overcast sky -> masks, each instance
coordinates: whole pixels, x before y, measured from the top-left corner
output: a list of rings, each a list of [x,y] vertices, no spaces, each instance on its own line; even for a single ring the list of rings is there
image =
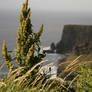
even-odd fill
[[[61,11],[59,12],[64,11],[69,11],[67,12],[72,11],[77,11],[81,12],[79,11],[83,12],[81,11],[86,12],[92,12],[92,0],[29,0],[30,5],[32,10],[39,11],[39,10],[42,11]],[[0,10],[20,10],[20,8],[22,4],[25,0],[0,0]]]

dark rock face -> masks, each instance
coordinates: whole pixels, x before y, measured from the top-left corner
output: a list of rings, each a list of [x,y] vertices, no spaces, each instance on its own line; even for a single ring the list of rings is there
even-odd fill
[[[51,49],[53,52],[56,48],[54,42],[53,42],[50,47],[51,47]]]
[[[84,45],[89,44],[90,45],[91,44],[92,46],[92,25],[66,25],[64,26],[63,35],[60,41],[60,42],[57,43],[56,48],[56,52],[59,53],[67,53],[72,51],[74,49],[72,48],[80,47],[78,46],[83,44]]]

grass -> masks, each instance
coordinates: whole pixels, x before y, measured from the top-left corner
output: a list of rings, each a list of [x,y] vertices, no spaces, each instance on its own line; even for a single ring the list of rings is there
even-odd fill
[[[6,77],[5,78],[1,78],[0,81],[0,92],[13,92],[11,91],[16,92],[77,92],[79,91],[75,89],[78,89],[76,85],[78,84],[76,83],[81,81],[77,81],[81,79],[80,75],[76,72],[80,71],[80,67],[81,67],[88,64],[88,66],[91,62],[92,63],[91,59],[91,55],[89,55],[86,57],[82,55],[76,58],[75,57],[77,56],[73,56],[72,54],[72,56],[74,60],[72,60],[71,55],[67,60],[67,61],[60,64],[59,63],[59,67],[63,65],[65,66],[64,70],[60,73],[58,77],[54,78],[49,77],[51,76],[46,77],[46,74],[42,73],[44,74],[40,73],[47,68],[46,67],[51,65],[53,64],[49,64],[40,69],[36,74],[32,75],[32,71],[38,66],[45,62],[46,62],[48,61],[43,61],[39,63],[32,67],[29,71],[25,72],[26,67],[20,67],[8,73]],[[74,75],[74,76],[71,80],[67,79],[72,76],[70,75]],[[90,57],[89,61],[88,62],[86,58],[87,58]],[[1,70],[3,68],[4,64],[3,64],[0,69]],[[88,69],[87,67],[86,71]],[[87,91],[89,92],[90,92],[92,91]],[[82,91],[85,92],[86,92],[86,91]],[[91,79],[90,77],[89,79]],[[63,76],[65,77],[62,77]]]

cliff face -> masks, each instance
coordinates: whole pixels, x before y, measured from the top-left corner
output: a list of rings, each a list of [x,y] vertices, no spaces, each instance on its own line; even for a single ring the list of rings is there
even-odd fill
[[[56,52],[59,53],[64,53],[71,52],[73,48],[75,48],[83,44],[83,45],[87,44],[91,44],[92,46],[92,25],[65,25],[63,31],[63,35],[60,41],[60,42],[57,43],[56,48]]]

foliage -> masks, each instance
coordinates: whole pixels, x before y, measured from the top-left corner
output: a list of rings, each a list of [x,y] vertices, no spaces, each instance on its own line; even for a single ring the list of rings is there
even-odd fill
[[[57,78],[46,79],[44,75],[38,72],[32,76],[30,75],[33,70],[34,72],[34,69],[38,66],[40,66],[36,64],[34,68],[33,66],[32,69],[28,70],[26,73],[21,76],[19,76],[22,72],[23,71],[25,70],[25,67],[20,67],[16,69],[11,72],[9,72],[5,79],[1,80],[0,83],[0,92],[13,92],[11,91],[18,92],[70,92],[64,85],[62,81],[63,80],[59,80],[61,79],[57,77]],[[41,73],[41,70],[40,71]]]
[[[69,64],[69,61],[68,64],[63,72],[60,73],[63,74],[67,72],[69,73],[63,78],[55,77],[57,78],[51,78],[45,79],[47,78],[43,75],[45,74],[41,74],[41,71],[44,70],[47,65],[42,68],[44,69],[41,69],[33,75],[32,76],[32,71],[34,71],[39,65],[43,63],[44,62],[41,62],[32,67],[26,72],[24,74],[24,72],[26,69],[26,67],[20,67],[16,69],[11,71],[12,72],[9,72],[5,80],[4,78],[3,81],[0,81],[0,92],[13,92],[11,91],[18,92],[91,92],[92,88],[92,70],[91,68],[87,66],[88,67],[84,67],[84,64],[88,64],[87,60],[86,62],[80,62],[77,60],[81,57],[78,57]],[[76,71],[77,73],[72,80],[67,80],[67,76],[68,77],[73,74],[75,74]],[[62,62],[61,64],[63,64]],[[80,66],[81,64],[81,68]]]
[[[11,62],[12,58],[11,60],[11,56],[7,51],[7,49],[5,40],[4,39],[3,44],[2,50],[3,58],[4,60],[10,70],[10,72],[13,68],[13,66]]]
[[[36,64],[42,60],[42,59],[45,55],[45,53],[43,52],[41,52],[40,39],[40,37],[43,31],[43,23],[42,26],[41,25],[40,30],[36,33],[33,32],[32,26],[30,18],[30,14],[31,14],[30,8],[28,8],[28,0],[25,0],[27,1],[23,4],[19,19],[19,27],[17,35],[17,46],[15,54],[16,60],[17,63],[19,67],[22,66],[24,66],[29,69]],[[8,53],[5,41],[3,43],[2,52],[4,60],[10,70],[12,70],[13,66],[11,61],[12,61],[11,57]]]
[[[79,78],[78,79],[76,83],[76,92],[92,92],[92,69],[90,69],[87,67],[81,67],[80,71],[78,73]]]

